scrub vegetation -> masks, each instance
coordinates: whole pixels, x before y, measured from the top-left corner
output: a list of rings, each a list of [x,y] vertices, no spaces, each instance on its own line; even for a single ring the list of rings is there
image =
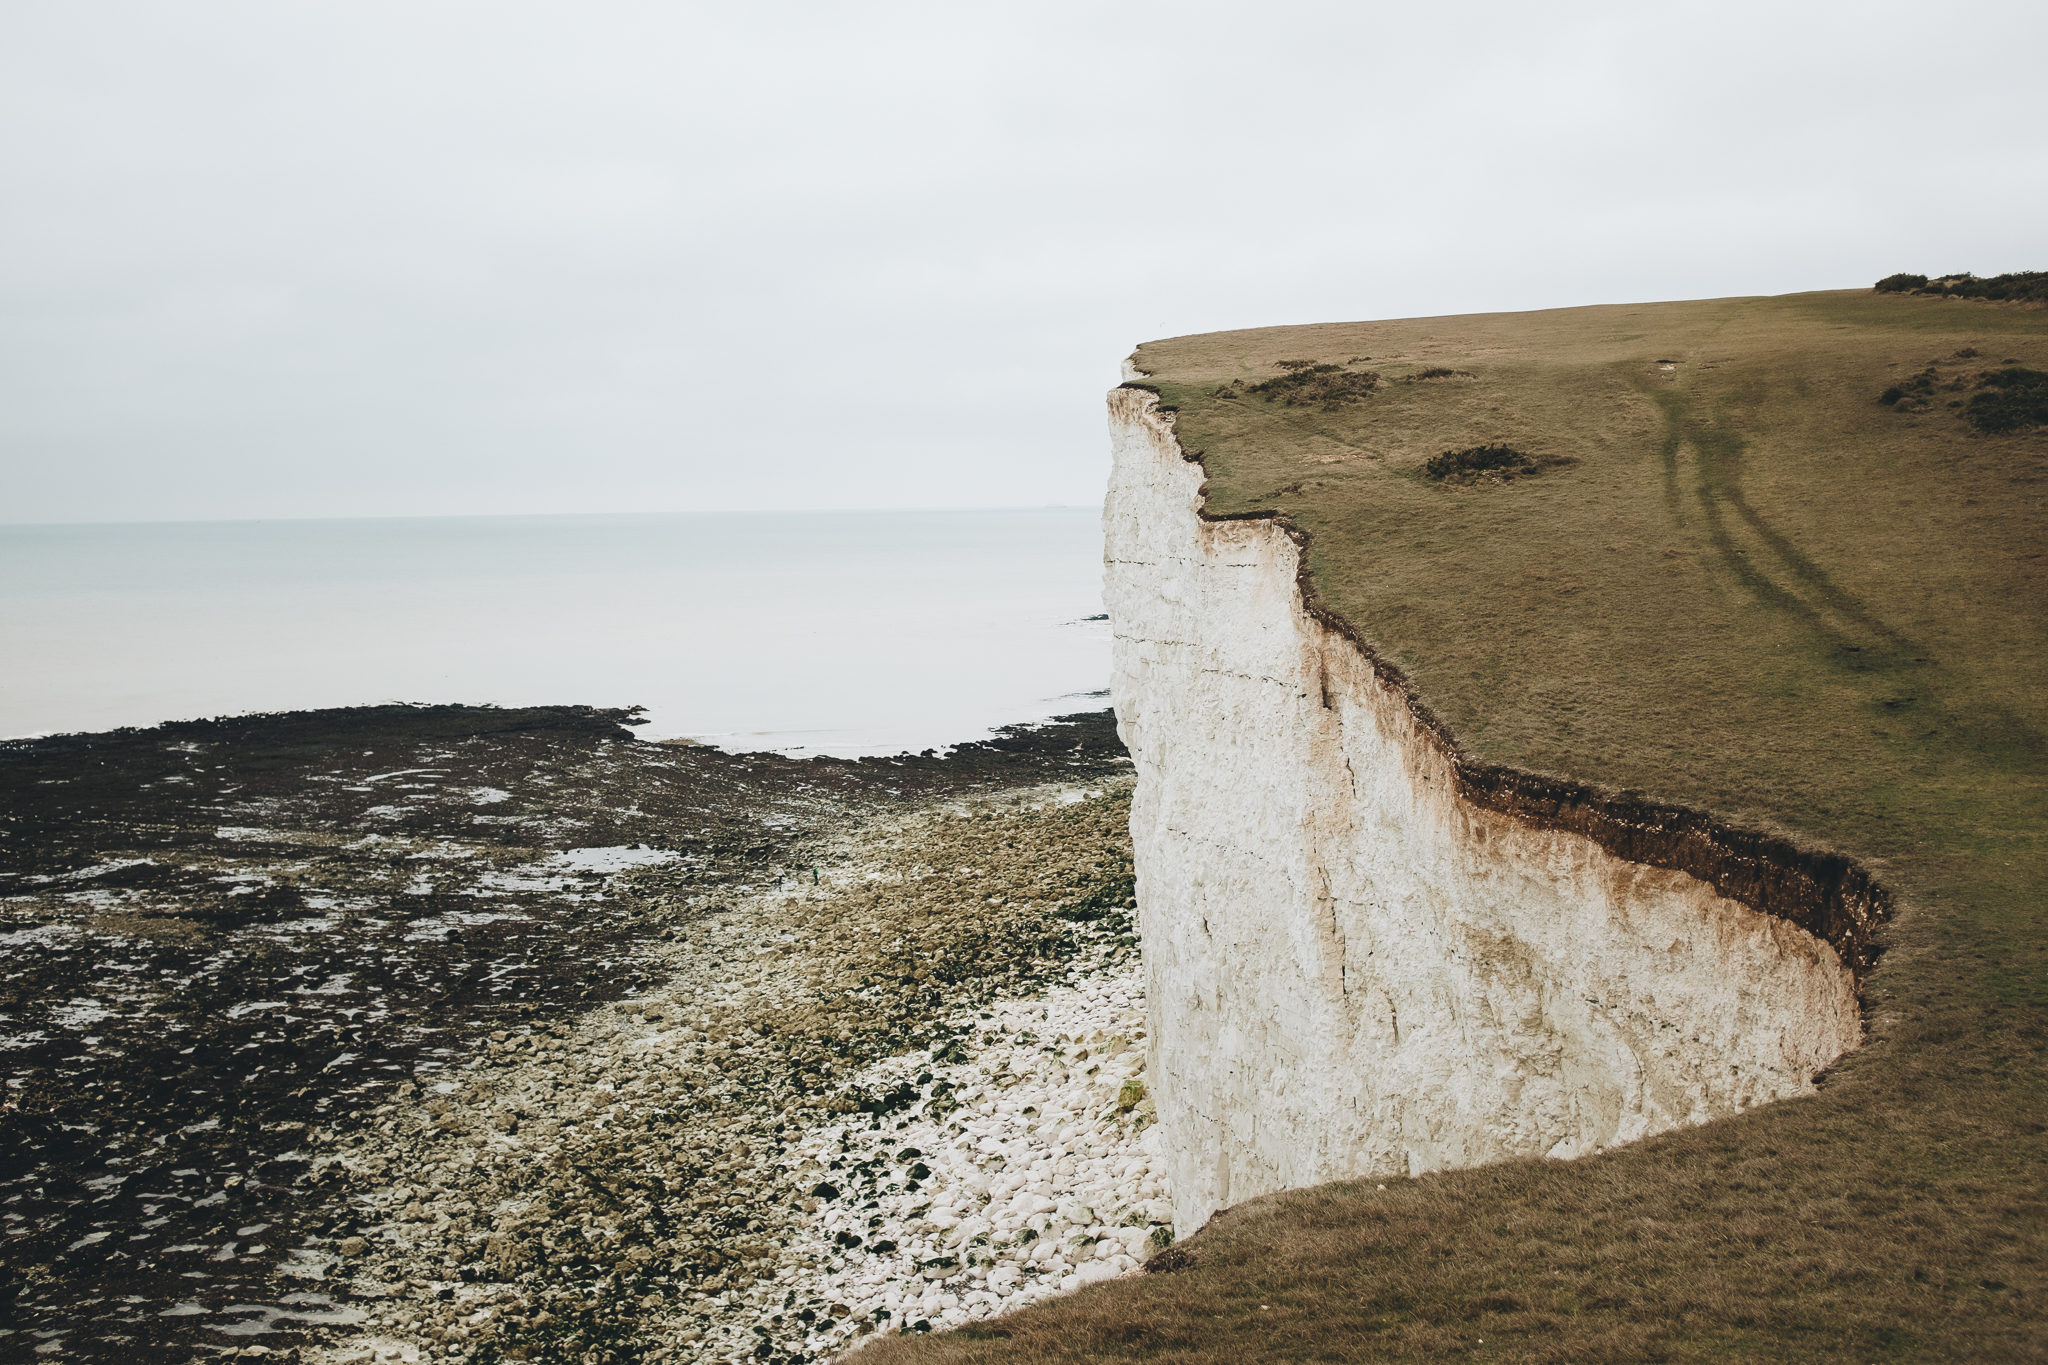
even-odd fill
[[[2004,434],[2027,430],[2048,424],[2048,373],[2009,363],[2001,368],[1972,373],[1955,371],[1954,360],[1933,362],[1906,380],[1889,385],[1878,396],[1878,402],[1901,413],[1920,413],[1941,407],[1952,411],[1980,434]],[[1974,348],[1964,348],[1956,357],[1975,356]]]
[[[1990,433],[2003,433],[2038,427],[2048,423],[2048,373],[2016,366],[2010,366],[1985,374],[1979,379],[1980,391],[1972,395],[1963,413],[1978,430]]]
[[[1982,279],[1967,272],[1932,277],[1907,273],[1894,274],[1876,283],[1878,292],[2006,301],[2048,302],[2048,271],[2012,272]]]
[[[1867,1042],[1824,1078],[1818,1094],[1571,1162],[1533,1161],[1296,1191],[1235,1208],[1176,1246],[1172,1266],[961,1333],[879,1343],[863,1361],[1890,1360],[2039,1358],[2048,1322],[2048,662],[2048,436],[2029,397],[2048,365],[2048,310],[1888,285],[1877,290],[1242,331],[1149,343],[1136,358],[1207,470],[1210,514],[1284,513],[1308,534],[1310,588],[1381,650],[1476,756],[1687,805],[1858,858],[1897,898],[1876,964],[1864,979]],[[1368,355],[1388,374],[1437,366],[1471,371],[1460,383],[1383,384],[1352,404],[1287,406],[1250,395],[1283,358],[1300,374]],[[1421,474],[1447,450],[1539,451],[1573,463],[1461,497]]]
[[[1344,365],[1303,360],[1281,360],[1273,363],[1283,372],[1280,376],[1249,385],[1242,390],[1269,402],[1278,402],[1285,406],[1312,405],[1324,411],[1333,411],[1366,398],[1377,388],[1381,377],[1377,372],[1353,370]]]
[[[1537,473],[1557,462],[1544,460],[1503,444],[1488,444],[1455,451],[1446,451],[1429,459],[1423,466],[1424,476],[1439,482],[1471,482],[1484,479],[1504,481]]]

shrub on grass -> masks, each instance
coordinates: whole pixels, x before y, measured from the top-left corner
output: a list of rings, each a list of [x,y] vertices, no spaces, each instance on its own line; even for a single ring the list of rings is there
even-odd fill
[[[1877,398],[1880,403],[1900,411],[1911,412],[1926,411],[1931,405],[1931,398],[1939,376],[1934,366],[1930,366],[1911,378],[1886,388]]]
[[[1931,277],[1902,273],[1885,277],[1873,286],[1877,292],[2039,303],[2048,303],[2048,271],[2022,271],[1981,278],[1964,271]]]
[[[1352,371],[1338,365],[1307,360],[1283,360],[1275,363],[1284,374],[1248,387],[1247,392],[1260,395],[1267,402],[1278,401],[1287,406],[1314,405],[1325,411],[1333,411],[1344,405],[1355,403],[1370,395],[1379,384],[1381,377],[1376,371]]]
[[[1425,476],[1434,481],[1468,481],[1483,477],[1506,478],[1538,472],[1542,465],[1535,457],[1503,444],[1489,444],[1456,451],[1445,451],[1429,459],[1424,466]]]
[[[1427,368],[1405,377],[1401,382],[1409,383],[1452,378],[1470,378],[1474,377],[1471,371],[1437,366]]]
[[[1983,280],[1970,279],[1951,292],[1967,297],[1979,297],[1997,300],[2013,300],[2035,302],[2048,302],[2048,270],[2010,273]]]
[[[1980,389],[1968,401],[1961,414],[1979,431],[1990,434],[2010,433],[2048,424],[2048,373],[2016,366],[2008,367],[1979,376]]]

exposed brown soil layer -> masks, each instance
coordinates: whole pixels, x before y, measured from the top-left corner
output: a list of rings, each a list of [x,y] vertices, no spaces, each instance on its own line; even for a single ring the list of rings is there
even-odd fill
[[[327,1248],[352,1232],[356,1215],[346,1177],[309,1178],[315,1147],[348,1133],[401,1086],[430,1083],[506,1029],[528,1036],[642,986],[659,972],[677,929],[728,906],[736,891],[808,870],[812,854],[851,821],[936,797],[1124,770],[1110,721],[1097,715],[1009,733],[942,758],[799,760],[634,741],[624,713],[571,708],[382,707],[217,721],[0,744],[0,1029],[7,1085],[0,1120],[2,1358],[181,1361],[253,1341],[284,1345],[353,1315],[346,1289],[326,1278]]]

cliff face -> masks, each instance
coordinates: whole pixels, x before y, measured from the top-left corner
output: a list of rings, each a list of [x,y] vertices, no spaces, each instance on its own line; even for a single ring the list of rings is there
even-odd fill
[[[1309,609],[1298,577],[1301,547],[1273,520],[1204,520],[1201,466],[1186,458],[1151,392],[1119,388],[1109,396],[1114,465],[1105,517],[1106,600],[1115,635],[1112,694],[1139,775],[1132,824],[1151,1023],[1149,1065],[1180,1229],[1192,1232],[1216,1209],[1269,1191],[1341,1178],[1422,1171],[1527,1156],[1569,1157],[1811,1090],[1813,1076],[1859,1040],[1855,973],[1834,946],[1787,919],[1727,897],[1691,873],[1629,860],[1608,850],[1618,841],[1490,808],[1460,791],[1470,780],[1395,678]]]

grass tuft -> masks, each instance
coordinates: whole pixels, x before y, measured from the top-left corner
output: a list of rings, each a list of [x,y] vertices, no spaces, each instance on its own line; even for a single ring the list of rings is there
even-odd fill
[[[1888,387],[1880,393],[1877,402],[1904,412],[1926,411],[1932,406],[1938,385],[1943,381],[1936,365],[1930,365],[1909,379]],[[1962,386],[1960,380],[1951,380],[1950,386],[1958,389]]]

